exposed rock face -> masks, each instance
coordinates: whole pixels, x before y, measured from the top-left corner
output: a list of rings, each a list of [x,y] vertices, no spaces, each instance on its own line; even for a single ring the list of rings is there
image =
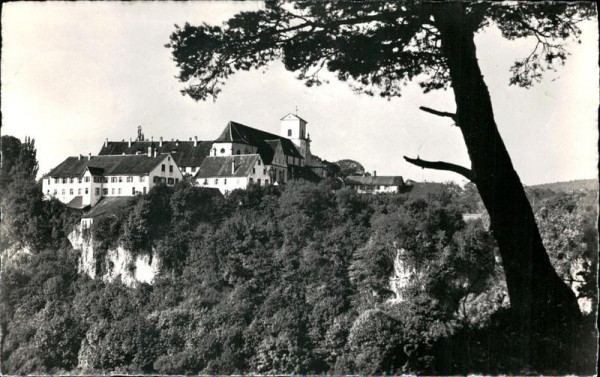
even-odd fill
[[[154,251],[151,255],[136,255],[120,246],[115,249],[110,249],[101,257],[105,260],[98,261],[94,251],[94,246],[93,237],[78,225],[69,235],[69,239],[74,249],[81,251],[78,263],[78,272],[86,274],[94,279],[99,278],[107,282],[119,280],[124,284],[131,287],[141,283],[145,283],[152,284],[160,269],[159,260]],[[97,263],[101,263],[106,267],[101,275],[98,275],[97,268]]]
[[[391,298],[391,301],[396,301],[400,302],[405,300],[403,296],[403,292],[410,282],[411,278],[415,275],[416,271],[413,269],[408,267],[404,259],[404,255],[407,251],[402,248],[396,248],[396,256],[394,260],[394,270],[392,275],[390,279],[390,290],[395,293],[395,298]]]

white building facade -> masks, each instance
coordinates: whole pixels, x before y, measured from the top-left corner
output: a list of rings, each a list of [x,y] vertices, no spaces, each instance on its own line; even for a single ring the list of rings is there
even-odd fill
[[[183,179],[182,174],[172,157],[168,154],[155,156],[141,155],[70,157],[43,177],[43,192],[46,197],[54,197],[64,203],[76,208],[81,208],[95,205],[102,197],[127,196],[133,196],[137,194],[145,194],[158,184],[174,185]]]

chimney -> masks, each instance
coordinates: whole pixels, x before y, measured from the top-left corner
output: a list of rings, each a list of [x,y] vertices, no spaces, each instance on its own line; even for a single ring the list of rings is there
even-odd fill
[[[133,139],[129,138],[128,147],[129,148],[131,148],[132,140]]]
[[[78,160],[81,160],[81,156],[82,157],[80,153],[78,156]]]
[[[197,136],[194,136],[194,147],[197,147],[198,143],[198,139]]]
[[[88,153],[88,160],[91,160],[91,153]]]
[[[179,142],[178,138],[176,141],[176,146],[178,146]]]
[[[151,143],[153,143],[153,136],[151,136]]]
[[[159,145],[162,149],[163,145],[163,137],[161,136],[159,140]]]
[[[148,149],[147,155],[148,157],[152,157],[152,146],[149,146]]]
[[[153,151],[153,157],[156,157],[157,155],[157,151],[155,148]]]
[[[192,137],[191,138],[190,136],[189,141],[192,141]]]
[[[105,139],[104,147],[107,147],[108,142],[108,138]]]
[[[234,174],[235,172],[235,160],[232,160],[231,167],[231,174]]]
[[[373,177],[376,177],[377,175],[377,173],[375,169],[373,172]]]

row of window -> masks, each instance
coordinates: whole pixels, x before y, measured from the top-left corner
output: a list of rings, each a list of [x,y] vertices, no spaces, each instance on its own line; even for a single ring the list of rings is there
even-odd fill
[[[209,184],[209,180],[208,179],[204,179],[203,185],[207,185]],[[219,184],[219,179],[217,178],[214,179],[214,184],[217,185]],[[264,182],[265,186],[269,184],[269,180],[265,178]],[[251,184],[254,183],[254,179],[250,177],[249,179],[249,183]],[[256,181],[259,186],[260,186],[262,181],[261,179],[257,179]],[[227,185],[227,178],[224,178],[223,180],[223,184],[226,185]],[[235,182],[237,183],[240,181],[238,180]]]
[[[112,188],[110,191],[110,195],[122,195],[122,188]],[[132,188],[131,194],[134,195],[137,193],[141,193],[146,194],[147,188],[143,186],[142,191],[136,190],[134,186]],[[103,196],[109,195],[109,189],[105,188],[101,190]],[[95,188],[95,195],[98,196],[100,195],[100,188]],[[80,187],[77,191],[77,195],[82,195],[82,190]],[[74,189],[69,189],[69,195],[74,195]],[[85,188],[83,192],[87,195],[89,192],[89,188]],[[62,189],[61,195],[66,195],[66,189]],[[58,190],[54,188],[53,194],[56,195],[58,194]],[[50,190],[47,190],[47,194],[50,194]]]
[[[166,166],[167,165],[163,164],[161,166],[161,171],[164,172],[166,171]],[[172,173],[173,173],[173,165],[169,165],[169,172]]]
[[[111,183],[122,183],[124,177],[127,183],[134,183],[134,177],[132,176],[123,177],[123,176],[106,177],[102,177],[94,176],[92,181],[95,183],[108,183],[108,177]],[[54,178],[54,184],[61,184],[59,183],[65,184],[69,183],[72,184],[76,182],[76,179],[78,184],[84,182],[89,183],[91,180],[89,176],[85,177],[73,178]],[[139,176],[139,182],[145,182],[145,176]],[[52,183],[51,182],[51,178],[48,178],[48,184]]]

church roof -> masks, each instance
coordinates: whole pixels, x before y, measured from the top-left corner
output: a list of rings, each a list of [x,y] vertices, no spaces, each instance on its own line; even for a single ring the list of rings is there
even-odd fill
[[[282,146],[283,153],[288,156],[299,158],[303,158],[293,142],[289,139],[267,132],[244,125],[236,122],[230,121],[215,142],[233,142],[246,144],[255,146],[259,148],[259,154],[261,148],[266,149],[273,147],[266,141],[280,141]]]
[[[173,159],[179,167],[196,166],[200,166],[205,158],[210,154],[210,150],[212,146],[212,141],[198,141],[196,146],[194,146],[195,141],[164,141],[160,147],[160,142],[148,141],[132,141],[130,146],[128,141],[108,141],[100,150],[99,155],[120,155],[124,154],[128,155],[143,154],[147,154],[148,147],[152,146],[156,149],[157,153],[170,153]]]
[[[51,177],[56,178],[81,176],[85,171],[87,167],[93,175],[123,175],[138,175],[150,173],[167,155],[162,154],[155,157],[149,157],[146,155],[130,155],[108,156],[93,156],[89,159],[86,157],[69,157],[43,177]]]
[[[403,178],[400,176],[348,176],[344,181],[346,185],[354,186],[355,185],[361,185],[384,186],[403,186],[404,184]]]
[[[252,169],[260,159],[260,155],[256,154],[251,154],[249,155],[217,156],[211,156],[206,158],[202,164],[195,178],[229,177],[247,177],[252,171]],[[232,163],[235,167],[235,170],[232,174]]]
[[[279,120],[282,120],[287,117],[291,115],[292,116],[306,123],[308,123],[307,121],[297,115],[297,114],[289,113],[287,114]]]

